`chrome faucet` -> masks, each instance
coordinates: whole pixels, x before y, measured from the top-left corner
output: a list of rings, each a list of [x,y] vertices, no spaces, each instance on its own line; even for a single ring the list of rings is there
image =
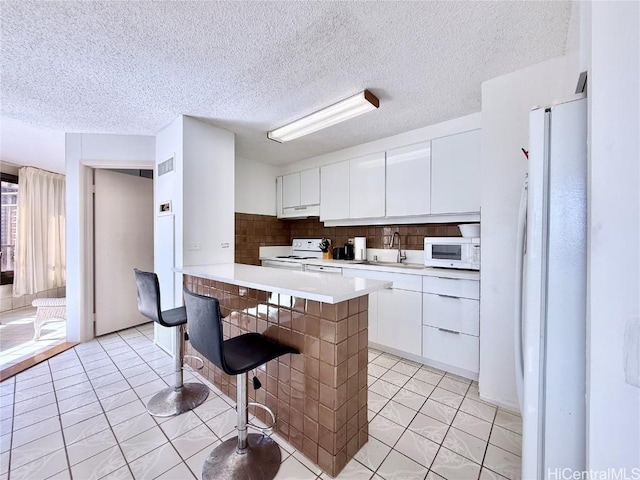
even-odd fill
[[[390,241],[389,248],[393,248],[394,244],[394,241],[397,234],[398,240],[398,248],[397,259],[397,263],[402,263],[403,260],[406,260],[406,254],[403,254],[401,250],[401,237],[398,231],[395,231]]]

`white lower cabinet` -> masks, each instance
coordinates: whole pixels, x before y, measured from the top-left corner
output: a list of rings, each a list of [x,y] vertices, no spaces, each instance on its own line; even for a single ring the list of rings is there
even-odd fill
[[[468,372],[479,373],[479,338],[477,337],[439,328],[423,326],[422,339],[423,357],[434,361],[444,365],[449,365]]]
[[[455,279],[424,276],[423,281],[423,298],[422,321],[423,325],[422,340],[422,358],[444,365],[448,365],[460,370],[453,372],[460,374],[478,374],[479,370],[479,281],[475,280]]]
[[[382,345],[414,355],[420,356],[422,351],[421,336],[422,293],[392,288],[378,291],[378,344]]]
[[[369,341],[384,346],[419,356],[421,352],[421,326],[422,310],[421,275],[400,274],[371,270],[364,270],[348,268],[343,268],[343,276],[393,281],[393,288],[381,290],[369,295],[369,309],[368,313],[369,325]]]
[[[479,280],[471,280],[451,278],[445,278],[433,276],[425,276],[423,279],[423,285],[422,292],[431,293],[471,299],[479,299]]]
[[[463,298],[446,295],[423,293],[423,312],[425,312],[423,321],[425,325],[443,328],[475,336],[479,336],[479,301],[477,300]]]
[[[479,281],[475,280],[435,277],[351,268],[342,268],[343,276],[393,281],[393,287],[369,294],[369,341],[383,349],[387,348],[393,353],[401,355],[405,353],[408,359],[421,362],[477,380],[479,369]]]

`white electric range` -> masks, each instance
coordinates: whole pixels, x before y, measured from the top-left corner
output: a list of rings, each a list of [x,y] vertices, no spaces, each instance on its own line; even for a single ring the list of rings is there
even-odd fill
[[[285,255],[264,259],[262,261],[262,266],[267,267],[303,271],[305,267],[301,260],[322,258],[322,251],[320,248],[320,243],[322,239],[293,239],[291,255]]]

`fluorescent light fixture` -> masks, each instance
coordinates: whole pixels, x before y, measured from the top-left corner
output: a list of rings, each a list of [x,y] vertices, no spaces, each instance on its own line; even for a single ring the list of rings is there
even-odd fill
[[[355,95],[286,125],[269,132],[267,135],[269,139],[282,143],[311,133],[333,125],[378,108],[380,100],[367,90],[365,90]]]

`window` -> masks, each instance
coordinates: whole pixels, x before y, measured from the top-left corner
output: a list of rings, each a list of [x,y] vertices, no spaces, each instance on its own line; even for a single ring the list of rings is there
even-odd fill
[[[1,173],[1,206],[0,233],[1,255],[1,261],[0,284],[9,284],[13,283],[14,263],[17,227],[18,184],[18,177],[13,175]]]

